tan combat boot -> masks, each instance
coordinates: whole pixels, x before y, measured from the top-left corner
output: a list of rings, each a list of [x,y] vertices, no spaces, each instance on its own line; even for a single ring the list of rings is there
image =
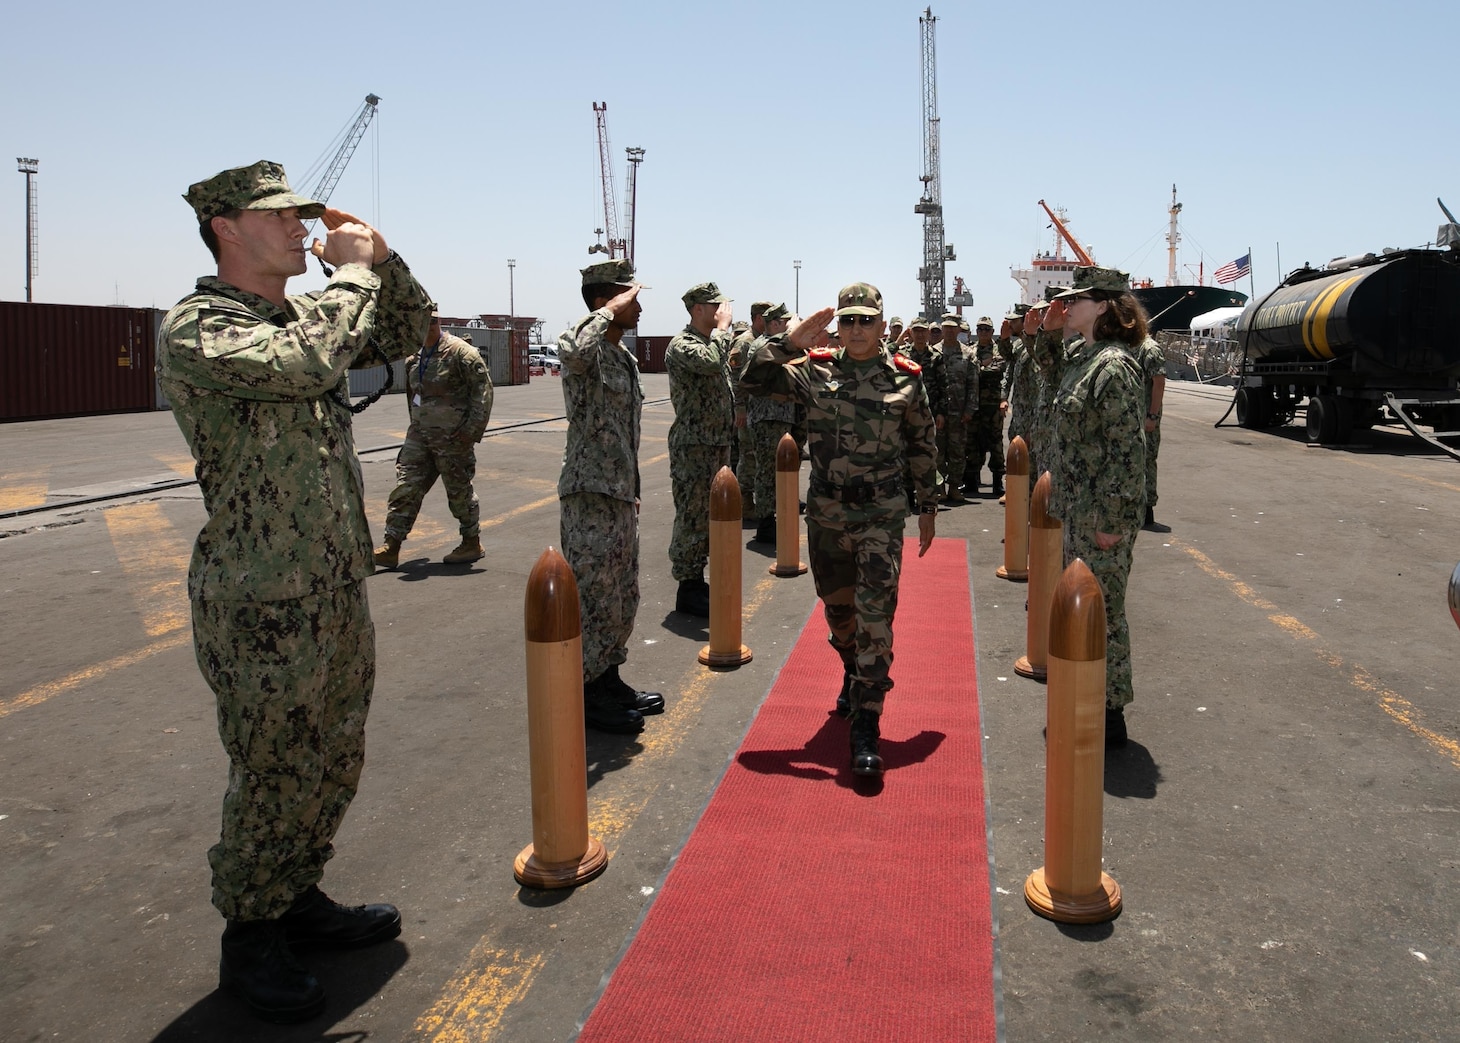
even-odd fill
[[[374,561],[377,567],[395,569],[398,565],[401,540],[386,534],[383,544],[374,551]]]
[[[466,564],[477,560],[483,557],[484,553],[479,536],[463,537],[458,547],[443,557],[443,564]]]

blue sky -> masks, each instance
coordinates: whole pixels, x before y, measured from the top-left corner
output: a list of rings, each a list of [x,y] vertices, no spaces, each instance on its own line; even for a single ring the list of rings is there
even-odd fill
[[[0,54],[8,75],[0,126],[7,157],[38,157],[40,261],[36,301],[169,307],[212,265],[181,195],[192,181],[265,157],[283,162],[298,182],[373,91],[380,112],[331,199],[377,224],[449,314],[507,311],[509,258],[515,259],[515,309],[544,318],[549,338],[582,312],[576,278],[602,220],[593,101],[607,101],[616,182],[623,194],[626,146],[641,147],[637,257],[646,292],[642,334],[673,333],[685,320],[679,294],[698,281],[716,279],[745,313],[754,298],[794,301],[797,258],[803,312],[833,301],[838,286],[859,279],[879,284],[890,311],[910,317],[920,305],[921,78],[918,18],[926,4],[746,0],[738,5],[538,3],[299,4],[258,14],[168,1],[126,5],[58,1],[10,9]],[[1183,205],[1182,275],[1212,270],[1252,248],[1257,292],[1305,261],[1429,242],[1442,219],[1436,195],[1460,213],[1452,49],[1460,34],[1460,6],[1452,2],[1070,3],[935,5],[946,237],[958,250],[947,277],[962,276],[977,301],[970,312],[1000,314],[1019,292],[1008,271],[1053,242],[1038,199],[1067,208],[1074,230],[1103,263],[1164,282],[1166,214],[1173,182]],[[24,177],[16,171],[0,206],[0,300],[24,298]],[[207,19],[230,10],[241,14],[226,26]],[[315,271],[290,288],[322,285]]]

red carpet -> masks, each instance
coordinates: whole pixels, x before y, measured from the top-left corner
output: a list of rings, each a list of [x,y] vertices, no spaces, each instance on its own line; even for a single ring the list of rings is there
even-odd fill
[[[959,1041],[995,1040],[990,884],[966,544],[938,539],[922,560],[908,539],[895,632],[894,681],[882,721],[884,777],[879,787],[850,775],[848,724],[831,712],[840,682],[840,662],[828,645],[819,602],[738,752],[580,1035],[582,1043],[698,1041]]]

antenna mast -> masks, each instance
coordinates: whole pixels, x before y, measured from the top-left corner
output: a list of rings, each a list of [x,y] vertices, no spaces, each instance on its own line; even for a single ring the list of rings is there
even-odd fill
[[[934,321],[941,315],[945,304],[946,261],[953,259],[951,248],[945,248],[943,213],[941,201],[939,136],[940,123],[937,111],[935,36],[935,19],[929,7],[919,19],[921,30],[922,96],[924,113],[923,134],[924,157],[923,194],[913,211],[924,217],[924,245],[923,264],[919,272],[919,280],[923,286],[923,317]]]
[[[1178,216],[1182,208],[1181,204],[1176,201],[1176,184],[1172,185],[1172,203],[1169,211],[1170,221],[1167,237],[1169,258],[1168,269],[1167,286],[1177,286],[1177,247],[1180,240],[1180,234],[1178,228]]]

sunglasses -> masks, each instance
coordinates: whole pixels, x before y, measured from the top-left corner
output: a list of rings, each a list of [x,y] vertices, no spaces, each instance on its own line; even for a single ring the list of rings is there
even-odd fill
[[[1090,295],[1083,294],[1079,295],[1075,295],[1064,299],[1066,307],[1078,301],[1088,301],[1097,299]]]
[[[859,324],[863,326],[870,326],[879,319],[879,316],[869,315],[844,315],[838,317],[838,324],[844,326],[849,326]]]

